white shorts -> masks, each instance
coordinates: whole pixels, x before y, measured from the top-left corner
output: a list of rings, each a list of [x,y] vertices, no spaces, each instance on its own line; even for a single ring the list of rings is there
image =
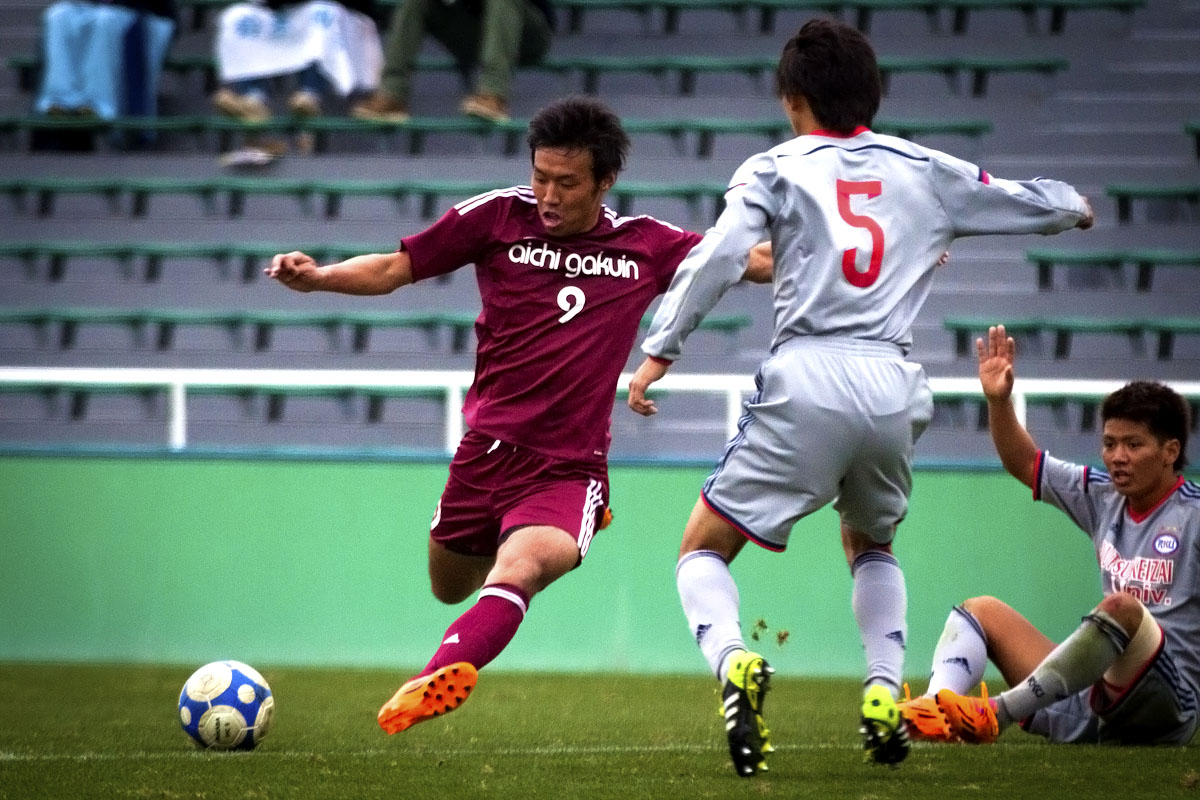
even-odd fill
[[[904,518],[912,485],[911,467],[914,444],[930,420],[933,408],[932,395],[922,366],[905,360],[898,346],[862,340],[812,337],[789,340],[762,364],[756,379],[759,390],[747,403],[738,430],[702,491],[703,502],[753,541],[771,550],[784,550],[795,522],[832,501],[846,525],[884,545],[892,540],[895,526]]]

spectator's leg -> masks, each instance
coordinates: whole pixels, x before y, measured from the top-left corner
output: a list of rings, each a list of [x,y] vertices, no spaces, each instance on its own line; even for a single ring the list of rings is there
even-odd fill
[[[238,95],[243,97],[252,99],[259,102],[266,103],[269,93],[269,81],[266,79],[249,79],[229,83],[229,88]]]
[[[545,16],[528,0],[484,0],[484,13],[481,40],[479,44],[479,73],[475,88],[476,94],[492,96],[507,101],[510,94],[513,69],[519,65],[536,64],[544,57],[551,43],[551,32]],[[514,25],[513,20],[520,20],[520,25]]]
[[[144,27],[146,38],[145,47],[146,95],[145,102],[148,114],[156,116],[158,91],[165,59],[175,28],[175,23],[170,19],[147,14],[144,18]]]
[[[304,117],[320,115],[321,111],[321,100],[330,90],[329,82],[322,74],[319,68],[315,64],[307,67],[298,74],[298,87],[289,100],[290,111],[295,115]]]
[[[35,110],[39,113],[46,113],[52,109],[63,110],[77,108],[83,103],[82,84],[82,64],[78,56],[87,25],[86,20],[93,7],[90,3],[75,2],[71,0],[60,0],[47,8],[43,15],[42,47],[43,69],[41,87],[35,102]]]
[[[298,74],[298,86],[300,90],[310,92],[318,96],[322,96],[329,91],[329,84],[316,65],[310,65]]]
[[[384,67],[380,86],[383,91],[400,102],[406,104],[411,91],[411,81],[424,36],[432,18],[436,18],[447,7],[439,0],[406,0],[393,13],[386,35],[384,54]]]
[[[95,10],[90,32],[86,39],[80,56],[83,66],[83,84],[84,104],[89,107],[102,119],[111,119],[119,115],[124,107],[124,37],[136,20],[136,13],[128,8],[116,6],[102,6]]]

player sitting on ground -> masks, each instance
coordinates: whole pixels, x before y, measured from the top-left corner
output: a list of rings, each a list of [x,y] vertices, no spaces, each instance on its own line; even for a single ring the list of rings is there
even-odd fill
[[[920,739],[990,743],[1012,722],[1053,742],[1185,745],[1197,730],[1197,702],[1200,697],[1200,486],[1181,477],[1190,425],[1190,407],[1181,396],[1161,383],[1140,381],[1127,384],[1103,400],[1101,454],[1106,472],[1061,461],[1040,450],[1017,418],[1012,401],[1015,347],[1002,325],[977,342],[980,380],[988,403],[990,432],[1005,469],[1043,500],[1061,509],[1092,539],[1101,570],[1104,599],[1084,617],[1078,629],[1057,646],[1019,613],[995,597],[974,597],[952,610],[935,650],[928,693],[901,704],[902,712]],[[989,657],[1011,688],[992,698],[963,696],[982,679]]]

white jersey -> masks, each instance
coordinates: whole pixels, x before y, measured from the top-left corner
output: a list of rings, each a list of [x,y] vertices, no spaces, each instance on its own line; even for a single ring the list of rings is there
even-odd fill
[[[1063,511],[1092,539],[1099,565],[1104,596],[1120,591],[1135,595],[1151,613],[1165,633],[1165,649],[1196,692],[1200,692],[1200,486],[1180,478],[1176,486],[1155,508],[1139,516],[1129,510],[1127,500],[1115,490],[1106,471],[1061,461],[1043,453],[1039,456],[1035,496]]]
[[[644,353],[670,360],[679,358],[684,340],[728,288],[742,279],[751,247],[769,238],[773,245],[775,326],[772,348],[798,336],[826,336],[890,342],[907,352],[911,345],[911,326],[929,292],[937,260],[955,238],[981,234],[1057,233],[1073,227],[1085,216],[1085,202],[1073,188],[1061,182],[1039,179],[1023,182],[994,179],[977,166],[899,138],[881,135],[862,128],[849,137],[818,133],[797,137],[749,159],[735,172],[725,196],[726,208],[712,229],[682,263],[643,343]]]

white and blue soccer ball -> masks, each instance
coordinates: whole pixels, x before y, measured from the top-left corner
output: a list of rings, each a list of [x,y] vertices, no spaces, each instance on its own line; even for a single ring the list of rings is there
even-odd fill
[[[184,732],[201,747],[219,750],[252,749],[269,733],[274,711],[274,699],[269,685],[257,671],[242,662],[226,660],[209,663],[196,670],[183,685],[178,704],[179,719]]]

